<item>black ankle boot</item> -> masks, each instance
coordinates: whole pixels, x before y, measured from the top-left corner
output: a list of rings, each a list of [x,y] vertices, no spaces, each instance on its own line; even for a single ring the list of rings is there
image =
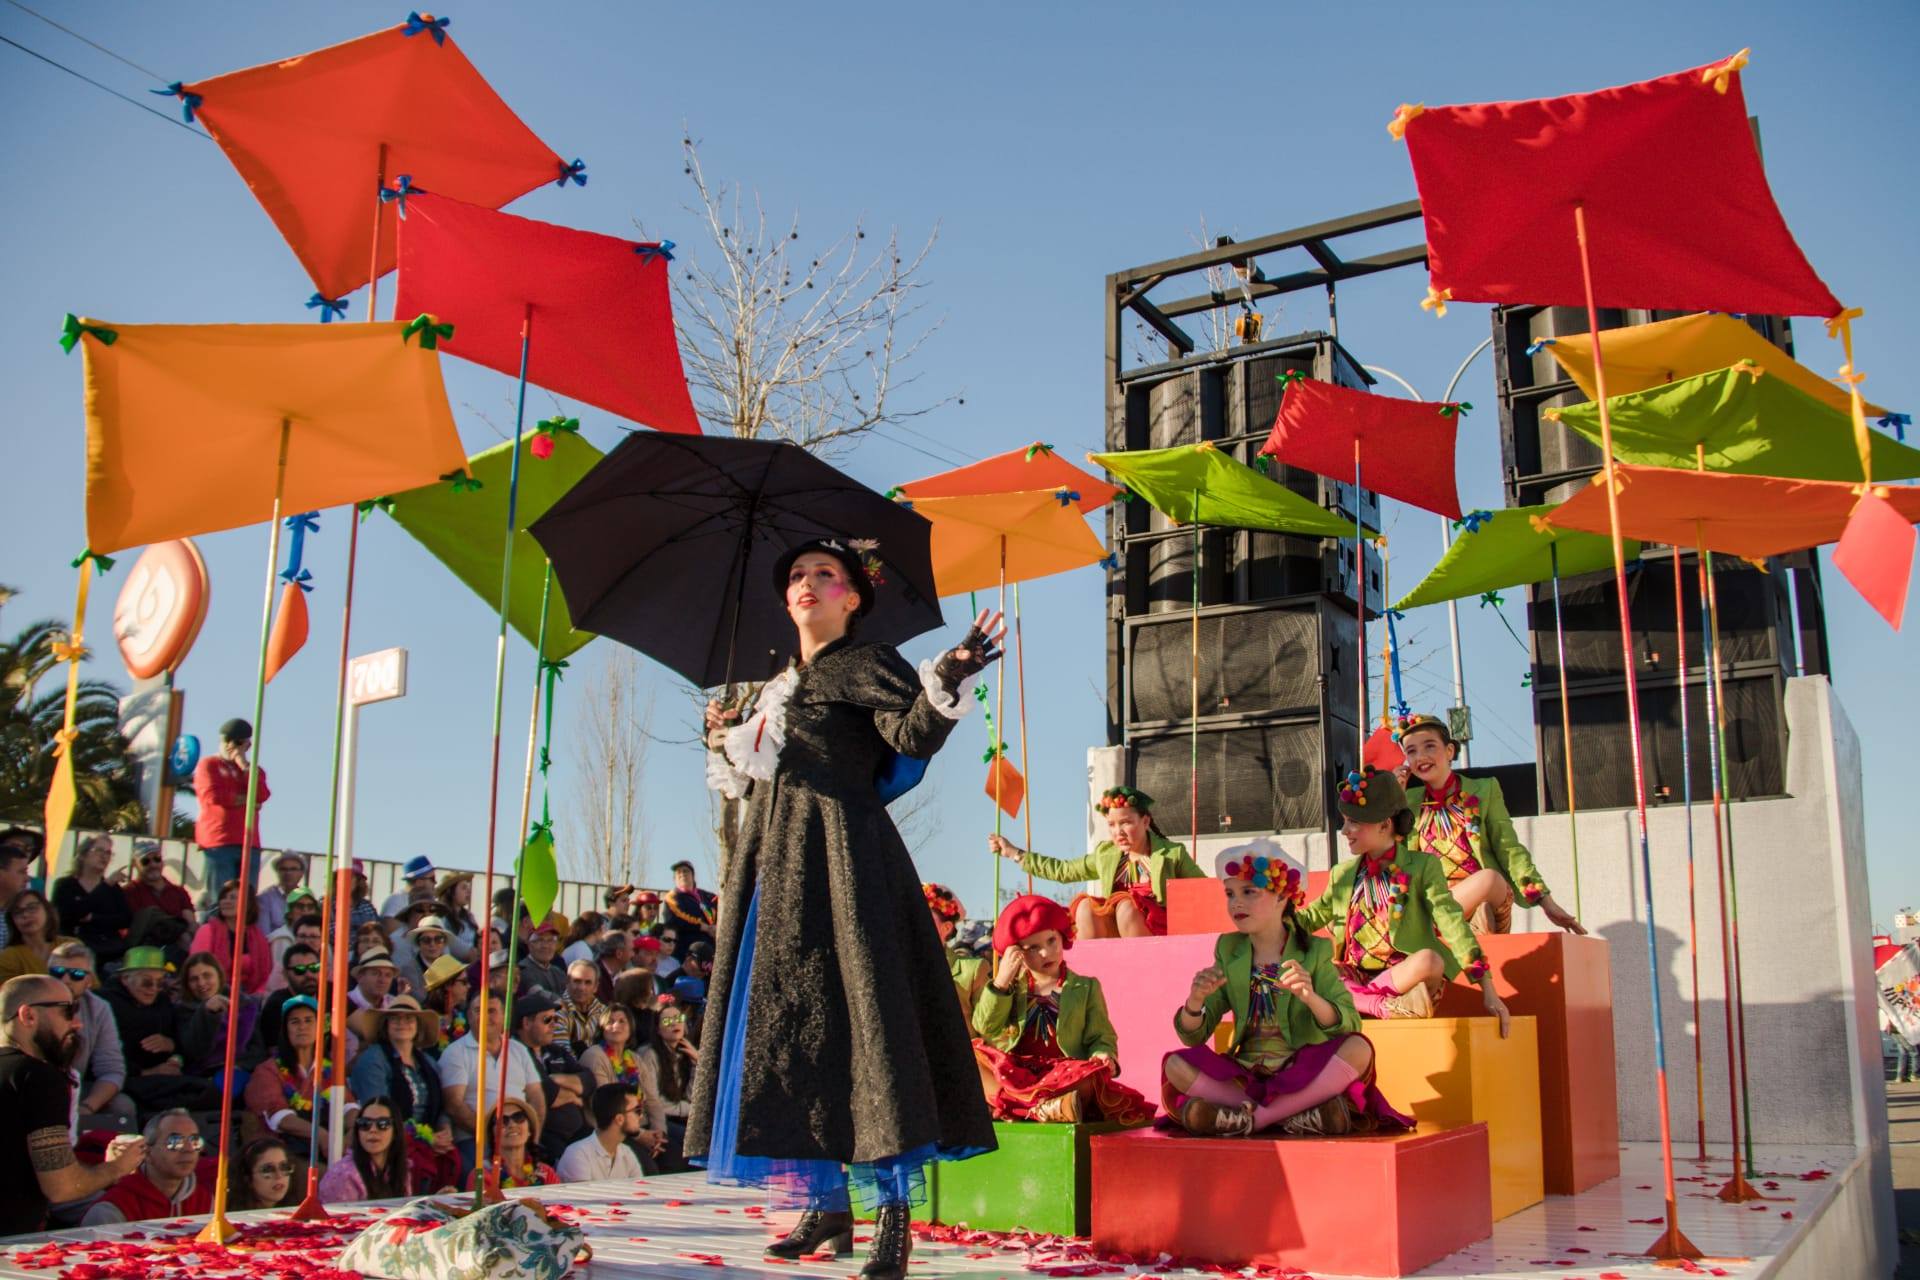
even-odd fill
[[[851,1252],[854,1223],[853,1215],[848,1211],[829,1212],[810,1210],[803,1214],[787,1237],[767,1246],[763,1253],[766,1257],[793,1260],[825,1249],[836,1256]]]
[[[862,1280],[903,1280],[911,1249],[910,1218],[908,1205],[892,1204],[879,1207],[868,1258],[860,1273]]]

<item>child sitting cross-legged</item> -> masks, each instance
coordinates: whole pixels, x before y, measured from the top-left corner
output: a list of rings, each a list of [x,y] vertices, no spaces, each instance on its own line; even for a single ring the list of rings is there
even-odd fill
[[[996,923],[993,940],[997,959],[993,977],[982,990],[973,1015],[974,1049],[984,1091],[995,1119],[1067,1123],[1102,1119],[1142,1125],[1152,1118],[1152,1107],[1138,1091],[1117,1083],[1117,1042],[1098,979],[1068,971],[1063,954],[1073,943],[1073,923],[1062,905],[1038,895],[1023,895],[1009,904]]]
[[[1276,843],[1265,840],[1223,852],[1219,866],[1235,931],[1218,937],[1213,965],[1196,974],[1185,1004],[1174,1014],[1176,1032],[1185,1047],[1163,1060],[1163,1106],[1179,1126],[1196,1135],[1247,1135],[1273,1129],[1288,1135],[1330,1135],[1411,1127],[1412,1121],[1391,1108],[1373,1085],[1373,1052],[1347,988],[1334,966],[1332,944],[1309,934],[1296,915],[1304,899],[1302,872]],[[1224,1054],[1209,1046],[1213,1031],[1228,1012],[1232,1014],[1232,1038]]]

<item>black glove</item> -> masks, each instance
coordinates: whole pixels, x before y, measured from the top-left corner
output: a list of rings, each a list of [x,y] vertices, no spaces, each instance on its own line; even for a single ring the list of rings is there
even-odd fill
[[[959,682],[979,672],[1002,655],[1002,651],[993,647],[980,627],[976,624],[969,629],[959,646],[944,653],[936,660],[934,668],[935,675],[950,696],[956,696]],[[966,649],[968,656],[964,659],[958,656],[959,649]]]

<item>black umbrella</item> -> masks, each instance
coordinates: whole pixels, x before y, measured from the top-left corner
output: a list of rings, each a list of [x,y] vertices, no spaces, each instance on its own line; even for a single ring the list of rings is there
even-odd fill
[[[763,676],[761,653],[791,653],[796,636],[773,578],[777,558],[793,545],[813,538],[875,539],[885,578],[873,610],[860,620],[860,637],[897,644],[942,625],[930,558],[930,522],[794,445],[768,441],[646,433],[632,435],[607,455],[529,529],[550,560],[577,628],[611,637],[652,657],[702,687],[732,683],[737,670]]]

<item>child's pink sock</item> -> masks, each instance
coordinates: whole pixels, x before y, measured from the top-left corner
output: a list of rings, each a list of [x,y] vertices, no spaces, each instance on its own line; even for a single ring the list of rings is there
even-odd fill
[[[1182,1092],[1189,1097],[1195,1097],[1226,1107],[1244,1105],[1248,1100],[1245,1091],[1233,1082],[1213,1078],[1202,1073]]]
[[[1255,1110],[1255,1131],[1265,1129],[1342,1093],[1359,1078],[1359,1072],[1342,1058],[1334,1056],[1312,1080],[1299,1090],[1273,1098]]]

